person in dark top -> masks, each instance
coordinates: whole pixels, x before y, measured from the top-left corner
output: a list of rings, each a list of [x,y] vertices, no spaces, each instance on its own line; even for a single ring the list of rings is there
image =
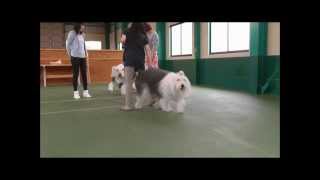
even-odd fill
[[[132,23],[131,27],[128,30],[125,35],[124,46],[124,52],[123,61],[125,69],[125,74],[124,72],[126,89],[125,101],[125,105],[120,109],[126,111],[134,109],[131,101],[132,97],[132,88],[136,72],[143,71],[145,70],[145,58],[146,56],[148,61],[151,57],[150,53],[150,48],[148,44],[148,39],[146,34],[144,30],[144,23]]]

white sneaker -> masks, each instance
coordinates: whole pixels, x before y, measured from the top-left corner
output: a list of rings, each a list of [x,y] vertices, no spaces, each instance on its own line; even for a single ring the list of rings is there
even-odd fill
[[[88,90],[84,90],[83,93],[83,97],[90,98],[91,98],[91,96],[88,92]]]
[[[80,96],[78,91],[74,91],[74,97],[73,95],[74,99],[80,99]]]

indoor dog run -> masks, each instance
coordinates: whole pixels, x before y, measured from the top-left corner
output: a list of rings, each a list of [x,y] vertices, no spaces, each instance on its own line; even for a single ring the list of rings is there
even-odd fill
[[[135,83],[130,96],[125,79],[129,73],[120,65],[126,57],[124,53],[132,47],[129,43],[132,31],[137,23],[125,22],[86,22],[81,24],[80,33],[73,36],[71,32],[77,32],[75,23],[57,22],[40,22],[40,157],[205,157],[280,157],[280,23],[276,22],[146,22],[150,27],[145,33],[147,47],[144,52],[148,60],[150,50],[151,57],[156,57],[159,69],[165,70],[176,80],[161,78],[159,86],[165,81],[170,88],[157,88],[160,94],[167,93],[171,87],[176,88],[169,101],[177,103],[179,98],[185,100],[184,110],[178,112],[154,106],[159,101],[153,98],[154,104],[146,104],[141,108],[134,107],[131,111],[121,109],[128,99],[134,104],[138,93]],[[71,57],[78,53],[71,48],[84,48],[73,44],[84,42],[86,54],[84,64],[80,66],[77,78],[75,78],[75,63],[78,59],[71,61]],[[192,92],[187,96],[180,92],[189,87]],[[82,77],[82,66],[86,66],[86,77]],[[191,83],[190,87],[186,84],[180,85],[185,79]],[[73,89],[75,82],[77,90]]]

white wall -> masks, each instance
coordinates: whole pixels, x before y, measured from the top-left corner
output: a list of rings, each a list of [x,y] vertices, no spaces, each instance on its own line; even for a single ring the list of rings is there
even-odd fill
[[[92,34],[88,33],[90,34],[86,34],[86,41],[101,41],[101,48],[104,49],[105,49],[105,34]]]
[[[267,49],[267,55],[280,55],[280,23],[278,22],[271,22],[273,23],[268,23],[268,34]]]

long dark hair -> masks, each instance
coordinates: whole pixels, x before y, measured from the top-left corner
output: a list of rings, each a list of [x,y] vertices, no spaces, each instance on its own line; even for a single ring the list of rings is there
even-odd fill
[[[75,23],[73,28],[77,35],[78,34],[82,34],[82,32],[80,32],[81,26],[85,24],[81,23]]]
[[[144,23],[144,28],[145,32],[147,32],[151,30],[152,30],[152,26],[148,23]]]
[[[131,27],[129,28],[129,32],[140,33],[145,34],[144,23],[132,23]]]

